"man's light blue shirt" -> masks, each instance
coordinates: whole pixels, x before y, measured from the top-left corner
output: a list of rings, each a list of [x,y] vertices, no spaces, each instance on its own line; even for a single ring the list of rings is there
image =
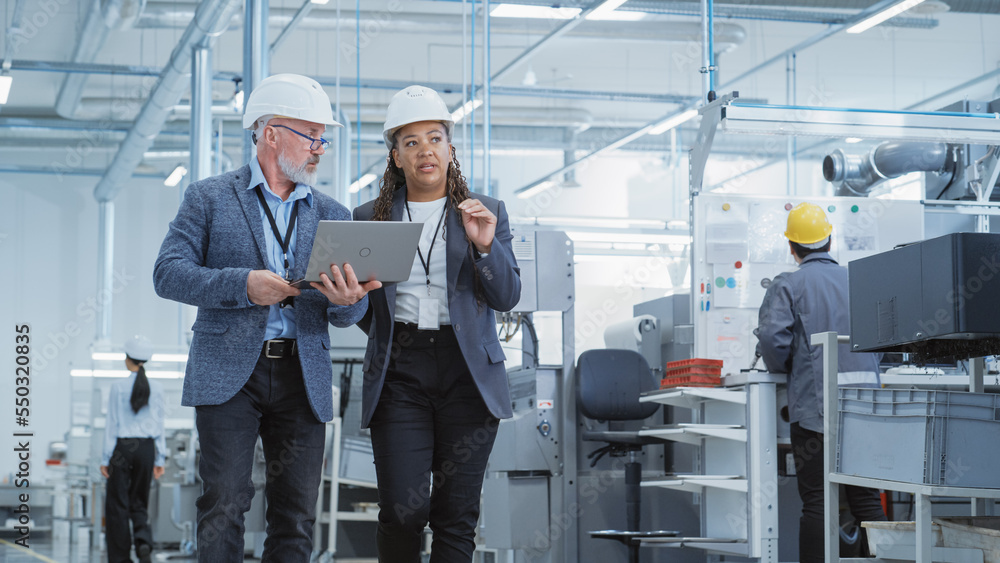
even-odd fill
[[[164,466],[166,451],[164,432],[165,400],[162,388],[158,382],[149,381],[150,393],[148,404],[136,413],[132,411],[130,401],[132,390],[137,374],[133,371],[127,379],[118,381],[111,386],[109,394],[101,465],[108,466],[119,438],[153,438],[156,446],[155,466]]]
[[[310,186],[299,183],[285,202],[270,189],[256,156],[250,163],[251,177],[247,190],[253,190],[257,185],[262,185],[262,191],[281,235],[285,235],[295,200],[302,200],[311,207],[313,197]],[[281,308],[278,304],[270,306],[264,340],[279,338],[296,338],[297,333],[294,307]],[[258,206],[263,226],[270,269],[283,278],[287,278],[284,263],[285,258],[280,245],[275,236],[263,207]],[[297,220],[289,240],[288,259],[289,269],[294,268],[294,255],[296,246]]]

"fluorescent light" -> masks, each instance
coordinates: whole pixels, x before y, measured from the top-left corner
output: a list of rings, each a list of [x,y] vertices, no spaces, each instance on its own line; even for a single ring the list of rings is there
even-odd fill
[[[127,370],[100,370],[74,369],[70,371],[71,377],[95,377],[118,378],[127,378],[131,373]],[[184,377],[184,373],[179,371],[162,371],[156,370],[154,371],[146,371],[147,377],[157,379],[180,379]]]
[[[849,138],[845,138],[845,142],[849,144],[853,144],[861,142],[864,139],[857,137],[847,137]]]
[[[354,182],[349,186],[349,193],[356,193],[373,182],[377,177],[374,173],[367,173],[360,178]]]
[[[235,92],[232,100],[232,105],[235,110],[241,111],[243,110],[244,98],[245,97],[244,90],[240,90]]]
[[[902,0],[850,27],[845,32],[855,34],[861,33],[891,18],[896,16],[925,1],[926,0]]]
[[[155,362],[186,362],[188,358],[188,354],[153,354],[150,361]]]
[[[178,165],[168,176],[164,181],[164,185],[169,187],[173,187],[178,185],[182,179],[187,173],[187,169],[182,165]]]
[[[165,353],[161,354],[153,354],[150,359],[151,362],[186,362],[188,358],[188,354],[170,354]],[[99,361],[124,361],[126,357],[125,353],[117,352],[94,352],[91,356],[92,360]]]
[[[582,9],[578,8],[556,8],[544,6],[521,5],[509,4],[500,4],[489,13],[493,17],[522,18],[551,19],[572,19],[578,16]]]
[[[620,243],[665,244],[689,244],[691,240],[690,236],[686,235],[674,235],[670,234],[654,235],[639,233],[619,233],[576,231],[566,230],[565,234],[575,242],[615,244]]]
[[[124,361],[126,357],[124,353],[93,352],[92,355],[92,360],[101,361]]]
[[[584,19],[591,20],[605,20],[628,21],[636,21],[641,19],[646,15],[641,12],[615,12],[616,9],[626,2],[626,0],[607,0],[587,15]]]
[[[600,217],[549,216],[541,217],[525,218],[524,222],[538,225],[557,226],[562,227],[569,226],[603,228],[618,228],[643,227],[659,229],[666,229],[666,221],[654,219],[643,219]]]
[[[329,0],[310,0],[311,3],[314,4],[324,5],[328,3]]]
[[[464,117],[483,104],[483,99],[471,99],[452,113],[452,120],[456,123],[460,122]]]
[[[12,84],[12,76],[4,74],[5,75],[0,75],[0,105],[7,103]]]
[[[520,192],[515,193],[519,199],[528,199],[554,186],[556,183],[550,180],[546,180]]]
[[[660,135],[690,120],[699,114],[697,109],[691,109],[678,114],[674,115],[653,126],[648,132],[649,135]]]

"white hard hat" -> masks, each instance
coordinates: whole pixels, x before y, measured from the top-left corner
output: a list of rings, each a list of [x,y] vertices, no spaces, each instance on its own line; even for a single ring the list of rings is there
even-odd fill
[[[124,348],[126,355],[134,360],[143,362],[147,361],[151,358],[153,350],[153,346],[149,339],[144,336],[136,335],[126,342]]]
[[[454,123],[446,104],[437,92],[424,86],[412,85],[396,93],[391,100],[387,109],[387,117],[384,125],[383,136],[387,147],[392,150],[394,133],[402,127],[409,124],[424,121],[434,121],[441,122],[445,125],[450,140]]]
[[[295,74],[277,74],[265,78],[250,94],[246,103],[243,119],[243,128],[249,130],[255,129],[257,120],[265,116],[279,116],[333,126],[342,127],[334,118],[329,97],[318,82],[308,77]]]

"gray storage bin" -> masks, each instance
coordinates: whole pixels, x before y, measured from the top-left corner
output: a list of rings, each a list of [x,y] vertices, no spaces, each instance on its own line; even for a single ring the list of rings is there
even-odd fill
[[[1000,399],[1000,395],[960,392],[859,388],[840,388],[839,393],[839,418],[840,432],[838,436],[836,471],[843,474],[912,483],[982,488],[1000,488]]]

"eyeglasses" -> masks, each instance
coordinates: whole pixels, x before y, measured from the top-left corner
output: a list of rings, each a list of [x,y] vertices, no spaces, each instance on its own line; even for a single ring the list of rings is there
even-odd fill
[[[280,127],[288,130],[310,141],[311,143],[309,147],[309,151],[314,151],[321,147],[325,150],[331,142],[323,138],[315,139],[284,125],[276,124],[272,127]]]

